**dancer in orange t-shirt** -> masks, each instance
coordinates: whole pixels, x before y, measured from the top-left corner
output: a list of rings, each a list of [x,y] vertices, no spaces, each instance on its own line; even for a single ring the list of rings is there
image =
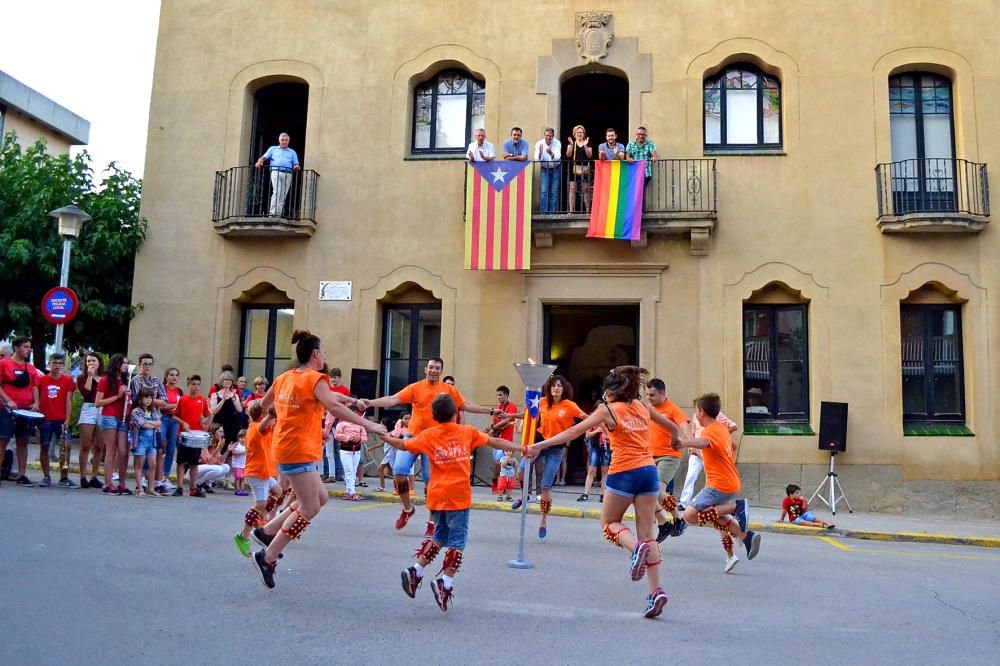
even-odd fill
[[[451,395],[441,394],[432,399],[430,409],[435,425],[425,429],[417,437],[404,439],[382,436],[384,442],[402,452],[428,454],[433,472],[427,493],[427,503],[434,525],[434,534],[425,538],[417,552],[414,564],[400,572],[405,593],[412,598],[421,584],[424,570],[433,560],[442,548],[447,548],[442,567],[442,575],[434,579],[431,590],[441,611],[447,611],[452,594],[453,578],[460,567],[467,542],[469,518],[472,504],[472,494],[470,480],[470,460],[473,448],[485,445],[504,451],[525,451],[526,447],[487,434],[471,426],[455,423],[459,409]]]
[[[265,414],[260,398],[247,403],[247,411],[251,420],[246,437],[246,457],[245,478],[253,493],[255,504],[245,513],[243,530],[234,536],[234,541],[244,557],[251,557],[250,535],[252,530],[265,524],[267,518],[280,503],[283,493],[278,481],[277,467],[271,451],[271,435],[275,417],[273,408]]]
[[[736,496],[741,489],[741,481],[735,462],[734,446],[728,429],[716,419],[721,410],[721,400],[717,394],[710,393],[699,397],[696,403],[695,417],[703,428],[700,438],[679,441],[679,447],[700,449],[705,469],[706,485],[685,508],[684,516],[688,524],[697,521],[698,525],[710,525],[721,532],[723,545],[729,558],[725,570],[727,574],[738,561],[732,551],[733,537],[739,538],[745,546],[748,560],[754,559],[759,551],[761,536],[754,531],[742,528],[739,521],[732,515],[737,508]]]
[[[657,412],[651,412],[639,401],[647,376],[646,371],[635,366],[620,366],[611,371],[604,383],[604,395],[606,401],[584,420],[557,435],[529,447],[529,456],[547,448],[571,441],[595,426],[604,425],[608,430],[612,451],[611,465],[605,488],[601,519],[605,538],[613,544],[631,551],[630,568],[631,579],[636,582],[646,575],[650,592],[643,617],[654,618],[661,614],[668,597],[660,586],[658,566],[661,562],[659,547],[654,538],[655,513],[659,491],[659,483],[650,448],[650,427],[652,422],[667,430],[672,441],[677,439],[677,425]],[[622,522],[626,511],[630,506],[634,507],[636,526],[635,534]]]
[[[279,375],[261,401],[263,411],[274,407],[276,419],[272,440],[272,449],[280,473],[287,477],[296,498],[289,506],[265,526],[253,530],[251,537],[266,548],[253,553],[252,563],[267,588],[275,588],[274,576],[278,557],[291,540],[297,540],[328,500],[328,493],[320,477],[323,441],[322,425],[324,408],[340,419],[361,425],[368,431],[383,436],[388,432],[383,425],[364,419],[345,405],[350,399],[332,391],[327,375],[322,372],[326,362],[325,348],[320,339],[308,331],[296,330],[290,339],[295,348],[298,367]]]
[[[673,481],[681,462],[682,452],[672,447],[670,433],[654,424],[651,429],[651,451],[660,481],[659,508],[656,515],[658,526],[657,543],[662,542],[668,536],[680,536],[686,528],[686,523],[677,510],[677,499],[672,493]],[[687,427],[689,419],[682,409],[670,400],[666,394],[666,385],[661,379],[655,378],[648,383],[646,394],[650,406],[659,413],[672,421],[679,427],[685,438],[689,435]],[[666,521],[668,512],[672,516],[673,522]]]

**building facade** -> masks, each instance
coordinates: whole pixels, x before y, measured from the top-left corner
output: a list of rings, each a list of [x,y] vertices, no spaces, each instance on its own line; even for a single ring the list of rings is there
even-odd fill
[[[0,135],[13,132],[22,146],[31,145],[41,138],[46,140],[50,152],[57,154],[67,154],[71,146],[88,144],[91,123],[0,70]]]
[[[743,427],[738,458],[752,502],[775,505],[789,482],[811,491],[825,476],[831,456],[817,447],[822,401],[849,403],[846,450],[836,463],[854,509],[1000,515],[1000,415],[991,408],[1000,373],[993,358],[1000,322],[988,295],[999,287],[998,240],[990,225],[988,166],[1000,159],[1000,61],[996,32],[1000,3],[990,0],[809,3],[808,8],[777,1],[547,3],[341,2],[282,4],[263,14],[245,0],[163,2],[151,107],[143,211],[151,226],[137,261],[134,299],[145,306],[132,325],[129,352],[151,351],[190,372],[207,373],[229,361],[246,374],[273,375],[287,367],[291,328],[309,328],[325,339],[332,366],[377,370],[379,394],[419,377],[426,357],[440,354],[466,396],[488,404],[498,384],[521,388],[511,363],[529,358],[553,362],[569,377],[582,404],[593,400],[598,379],[615,363],[638,363],[666,381],[671,398],[689,410],[694,395],[717,390],[727,413]],[[554,206],[532,199],[531,268],[518,272],[464,270],[466,147],[480,126],[499,152],[513,125],[522,128],[531,148],[549,126],[563,144],[580,123],[595,148],[611,126],[625,144],[642,124],[658,149],[645,193],[642,238],[631,242],[586,238],[591,165],[562,163]],[[287,174],[269,164],[253,165],[287,131],[303,169]],[[546,164],[532,164],[536,191]]]

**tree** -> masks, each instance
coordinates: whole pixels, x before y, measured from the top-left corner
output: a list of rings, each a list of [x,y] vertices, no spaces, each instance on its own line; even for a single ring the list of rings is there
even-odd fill
[[[78,240],[73,241],[69,285],[79,296],[80,308],[76,318],[64,328],[64,345],[68,351],[89,348],[110,352],[126,350],[129,322],[143,306],[131,304],[135,255],[145,236],[148,222],[139,216],[141,181],[112,161],[100,186],[95,185],[89,155],[84,151],[74,157],[48,154],[44,139],[23,150],[11,132],[0,141],[0,339],[16,333],[31,336],[34,349],[41,350],[54,340],[54,327],[41,317],[41,300],[48,289],[58,285],[63,243],[58,233],[56,220],[48,212],[72,203],[89,213],[93,219],[85,223]],[[44,353],[35,353],[35,363],[44,364]]]

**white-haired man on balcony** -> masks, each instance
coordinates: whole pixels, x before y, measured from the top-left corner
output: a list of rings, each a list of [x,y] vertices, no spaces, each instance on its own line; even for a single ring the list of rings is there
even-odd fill
[[[645,180],[644,185],[647,185],[652,176],[652,162],[657,159],[657,150],[655,144],[647,138],[647,128],[640,125],[637,129],[634,140],[630,141],[626,149],[627,162],[631,163],[638,160],[645,160]]]
[[[292,173],[302,170],[296,152],[289,147],[290,138],[287,133],[282,132],[279,136],[279,144],[268,148],[264,155],[259,158],[255,164],[256,168],[261,168],[265,160],[269,160],[271,187],[272,191],[269,206],[269,215],[273,217],[279,217],[283,214],[285,202],[291,185]]]

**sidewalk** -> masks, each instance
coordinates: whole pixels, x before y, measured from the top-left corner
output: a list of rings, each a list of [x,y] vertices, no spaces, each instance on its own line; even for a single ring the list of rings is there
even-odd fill
[[[844,507],[834,516],[824,507],[812,506],[819,516],[836,524],[835,530],[827,531],[777,522],[781,508],[767,507],[750,507],[750,527],[757,531],[810,536],[832,533],[841,537],[881,541],[915,542],[1000,548],[1000,523],[993,521],[954,521],[887,514],[855,512],[850,514]],[[553,506],[550,516],[596,520],[600,520],[599,488],[593,488],[589,502],[576,502],[583,489],[579,486],[558,486],[553,489]],[[489,487],[473,486],[473,509],[513,513],[508,502],[499,502]],[[399,499],[390,492],[376,493],[371,490],[378,482],[366,477],[370,488],[359,488],[360,493],[370,499],[398,504]],[[343,483],[335,483],[327,485],[331,498],[338,498],[344,495]],[[33,480],[38,481],[37,453],[33,452],[28,466]],[[423,484],[418,481],[415,503],[423,504]],[[528,506],[528,513],[538,514],[537,497]],[[69,475],[77,481],[78,467],[72,464]],[[626,519],[634,520],[631,512],[626,514]],[[59,476],[53,464],[53,477]]]

